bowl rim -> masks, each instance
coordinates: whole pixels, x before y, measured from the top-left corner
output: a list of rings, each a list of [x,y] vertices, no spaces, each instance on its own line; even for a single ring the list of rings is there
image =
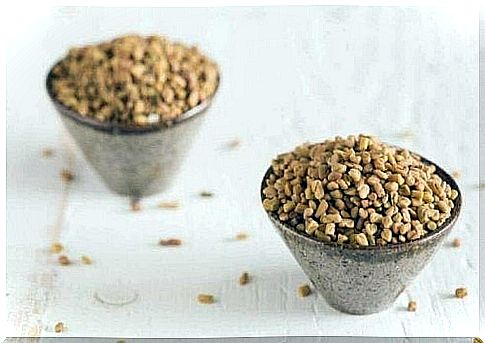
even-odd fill
[[[421,161],[429,165],[434,165],[436,168],[436,173],[453,189],[457,190],[458,195],[454,202],[454,207],[451,212],[451,215],[444,223],[431,233],[423,237],[413,241],[407,241],[404,243],[369,246],[354,246],[347,244],[339,244],[336,242],[325,242],[318,239],[303,232],[298,231],[290,225],[281,221],[275,213],[265,211],[269,218],[282,229],[302,239],[317,245],[323,248],[331,248],[359,252],[394,252],[398,250],[406,250],[426,243],[435,240],[444,235],[453,227],[461,212],[462,202],[462,193],[453,177],[443,170],[440,166],[416,153],[409,151],[413,154],[421,158]],[[260,188],[261,204],[264,199],[263,189],[266,187],[266,181],[272,171],[272,166],[270,166],[264,175]]]
[[[150,125],[142,126],[130,125],[108,122],[101,122],[92,117],[86,116],[82,116],[80,113],[65,105],[56,98],[52,88],[53,74],[53,69],[63,60],[61,59],[52,65],[47,74],[45,81],[45,86],[50,99],[59,110],[62,116],[64,116],[73,120],[80,124],[90,127],[97,130],[113,134],[130,135],[134,135],[147,133],[151,133],[168,129],[176,125],[195,117],[199,114],[203,113],[208,109],[219,90],[221,79],[220,69],[218,66],[218,80],[216,88],[213,95],[196,106],[183,113],[175,119],[170,121],[160,121]]]

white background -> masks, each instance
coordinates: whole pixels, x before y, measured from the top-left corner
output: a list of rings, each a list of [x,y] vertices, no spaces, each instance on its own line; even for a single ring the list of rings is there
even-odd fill
[[[478,335],[478,19],[469,13],[452,13],[435,9],[340,7],[270,8],[164,9],[57,9],[27,29],[7,54],[7,296],[9,335],[54,335],[52,325],[62,320],[68,328],[64,336],[112,336],[163,337],[289,335],[456,336]],[[445,246],[390,311],[361,318],[333,311],[320,297],[296,298],[296,287],[307,280],[268,222],[260,206],[258,193],[260,180],[272,157],[303,142],[360,132],[374,133],[386,141],[411,148],[450,170],[461,170],[460,185],[465,198],[465,208],[452,236],[464,240],[461,250]],[[72,45],[88,43],[133,31],[144,33],[161,33],[188,43],[195,43],[220,63],[223,79],[220,90],[179,176],[169,192],[144,200],[142,213],[129,212],[127,200],[109,193],[64,132],[43,88],[46,70]],[[90,266],[59,267],[46,251],[53,240],[61,240],[74,260],[84,253],[96,261]],[[138,293],[137,302],[121,307],[106,306],[94,300],[93,292],[111,288],[115,291],[131,289]],[[66,189],[57,175],[62,167],[72,168],[79,179]],[[156,244],[160,238],[176,236],[186,243],[178,249],[161,249]],[[157,201],[178,199],[184,204],[178,212],[165,212],[156,208]],[[195,299],[200,292],[216,294],[218,304],[201,307]],[[253,283],[243,288],[236,283],[240,272],[247,270],[255,277]],[[40,149],[52,145],[58,152],[53,160],[41,160]],[[463,301],[450,297],[458,286],[466,286],[471,294]],[[227,152],[223,144],[236,137],[242,140],[241,148]],[[243,243],[230,240],[239,231],[249,232],[251,238]],[[418,313],[409,313],[404,310],[410,297],[418,302]],[[217,196],[206,200],[197,197],[198,190],[211,189]]]

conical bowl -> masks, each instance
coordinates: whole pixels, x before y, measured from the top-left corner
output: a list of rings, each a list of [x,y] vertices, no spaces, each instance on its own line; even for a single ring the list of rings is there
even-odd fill
[[[420,239],[406,243],[381,246],[355,247],[348,245],[340,245],[334,242],[324,242],[297,230],[285,223],[281,222],[275,213],[267,213],[271,222],[292,254],[314,286],[330,306],[342,312],[360,315],[376,313],[388,309],[402,292],[416,277],[430,261],[455,224],[461,210],[462,196],[456,183],[451,176],[434,163],[422,158],[423,162],[435,165],[437,174],[454,189],[458,190],[458,197],[454,200],[455,205],[448,220],[433,232]],[[270,166],[264,177],[260,189],[261,201],[264,199],[262,191],[266,186],[265,182],[272,170]]]
[[[108,122],[101,122],[89,117],[83,116],[58,101],[54,95],[52,88],[52,68],[48,74],[46,81],[47,92],[64,125],[86,158],[102,179],[109,189],[118,194],[136,198],[151,195],[162,191],[170,186],[190,148],[193,138],[197,133],[205,116],[203,115],[211,104],[213,98],[208,99],[183,114],[169,124],[161,123],[142,127],[121,125]]]

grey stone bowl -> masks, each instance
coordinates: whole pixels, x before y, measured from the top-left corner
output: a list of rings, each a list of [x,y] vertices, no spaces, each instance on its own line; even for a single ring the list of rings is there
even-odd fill
[[[330,306],[342,312],[360,315],[376,313],[388,309],[403,291],[429,262],[453,227],[460,213],[462,201],[461,193],[454,179],[433,162],[436,167],[436,173],[459,193],[450,217],[446,222],[432,233],[418,240],[394,245],[363,247],[359,248],[346,245],[339,245],[334,242],[324,242],[297,230],[285,223],[281,222],[275,214],[267,212],[269,218],[298,263],[317,290]],[[266,180],[272,170],[271,166],[264,176],[260,191],[261,199],[264,200],[262,191],[266,185]],[[433,163],[422,158],[425,163]]]
[[[92,118],[82,116],[57,100],[52,91],[52,67],[46,78],[47,92],[56,109],[60,115],[62,122],[81,150],[87,160],[94,168],[109,188],[116,193],[136,199],[163,191],[170,185],[191,145],[193,138],[196,134],[204,117],[203,113],[208,109],[213,99],[208,99],[185,113],[170,123],[158,123],[148,126],[140,127],[100,122]]]

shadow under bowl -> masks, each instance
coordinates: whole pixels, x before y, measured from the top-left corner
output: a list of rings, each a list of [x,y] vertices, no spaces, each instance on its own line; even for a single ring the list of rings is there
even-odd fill
[[[131,126],[115,123],[98,121],[90,117],[83,116],[66,106],[56,99],[52,89],[53,76],[52,71],[55,66],[49,70],[46,80],[47,92],[56,109],[60,115],[62,122],[81,150],[87,160],[101,177],[110,190],[116,193],[134,198],[151,195],[167,189],[176,175],[204,118],[203,114],[209,107],[218,89],[211,98],[206,100],[183,114],[168,124],[162,122],[145,126]]]
[[[403,291],[429,262],[436,252],[455,224],[461,210],[462,200],[461,192],[453,178],[437,165],[428,160],[421,158],[423,162],[434,165],[439,176],[454,189],[458,191],[458,196],[455,200],[451,215],[444,224],[428,235],[418,240],[399,244],[391,244],[383,246],[353,247],[349,245],[340,245],[334,242],[324,242],[297,230],[289,225],[280,221],[276,214],[267,212],[269,218],[298,263],[317,290],[331,307],[345,313],[361,315],[380,312],[389,308]],[[264,199],[262,191],[266,186],[266,181],[272,171],[271,166],[265,174],[261,185],[260,196]]]

